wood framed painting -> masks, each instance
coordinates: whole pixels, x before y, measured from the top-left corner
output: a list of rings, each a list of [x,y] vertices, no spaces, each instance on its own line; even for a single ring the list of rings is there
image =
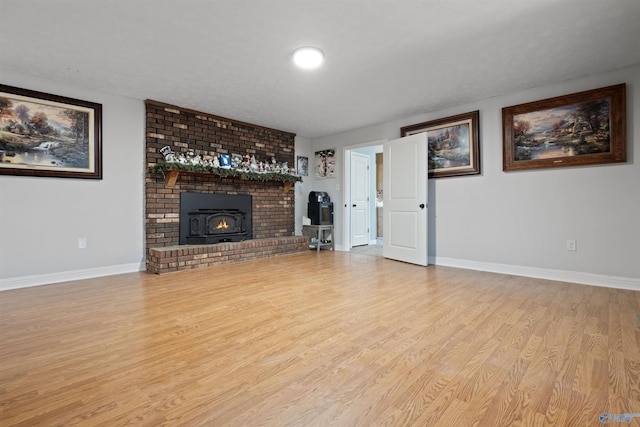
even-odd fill
[[[479,129],[479,111],[474,111],[408,126],[401,128],[401,136],[405,136],[419,133],[426,132],[428,144],[428,156],[429,178],[436,178],[480,174]]]
[[[102,155],[101,132],[102,108],[101,104],[4,85],[0,85],[0,175],[19,175],[49,177],[102,179]]]
[[[324,150],[315,152],[316,166],[315,177],[318,179],[331,178],[335,178],[335,166],[336,162],[335,155],[336,149],[328,149]]]
[[[611,86],[502,108],[503,126],[503,170],[507,171],[591,165],[611,163],[626,162],[626,89],[625,84]]]

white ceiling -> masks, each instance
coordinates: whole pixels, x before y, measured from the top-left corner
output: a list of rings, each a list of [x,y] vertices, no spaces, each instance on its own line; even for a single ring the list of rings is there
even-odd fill
[[[151,99],[286,131],[313,138],[415,114],[419,114],[524,89],[640,63],[640,0],[337,0],[255,0],[251,1],[175,0],[0,0],[0,66],[6,69],[140,99]],[[289,58],[294,48],[306,45],[319,46],[327,55],[324,67],[313,71],[295,69]]]

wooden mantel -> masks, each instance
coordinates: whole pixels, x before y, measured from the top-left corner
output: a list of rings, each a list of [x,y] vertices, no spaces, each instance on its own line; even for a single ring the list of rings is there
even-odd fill
[[[165,182],[168,187],[174,187],[181,173],[201,175],[214,175],[223,178],[237,178],[247,180],[268,182],[283,182],[285,192],[290,191],[293,187],[293,183],[303,181],[299,176],[289,174],[269,172],[265,173],[260,173],[221,168],[206,167],[194,168],[180,164],[166,163],[160,163],[151,168],[152,171],[161,173],[165,178]]]

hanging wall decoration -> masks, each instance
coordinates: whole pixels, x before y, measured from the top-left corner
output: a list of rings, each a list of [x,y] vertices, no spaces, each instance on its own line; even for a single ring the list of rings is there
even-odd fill
[[[68,178],[81,178],[102,179],[101,126],[101,104],[4,85],[0,85],[0,174]]]
[[[335,177],[335,162],[336,164],[335,155],[336,149],[334,148],[315,152],[316,166],[316,170],[315,175],[316,179],[331,178]]]
[[[401,128],[401,137],[426,132],[428,143],[428,178],[434,178],[480,174],[479,127],[479,111],[466,113],[408,126]]]
[[[625,84],[611,86],[503,108],[503,170],[508,171],[590,165],[622,162],[626,162],[626,115]]]
[[[301,176],[308,176],[308,166],[309,162],[308,157],[304,156],[297,156],[297,167],[296,165],[298,175]]]

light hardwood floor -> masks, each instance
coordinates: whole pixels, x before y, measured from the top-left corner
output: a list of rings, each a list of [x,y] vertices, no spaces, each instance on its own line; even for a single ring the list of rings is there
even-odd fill
[[[104,425],[193,426],[366,426],[385,425],[426,426],[599,425],[599,413],[640,413],[640,330],[635,319],[640,310],[640,292],[610,289],[443,267],[420,267],[357,253],[321,251],[160,276],[135,273],[0,293],[0,418],[2,426]]]

